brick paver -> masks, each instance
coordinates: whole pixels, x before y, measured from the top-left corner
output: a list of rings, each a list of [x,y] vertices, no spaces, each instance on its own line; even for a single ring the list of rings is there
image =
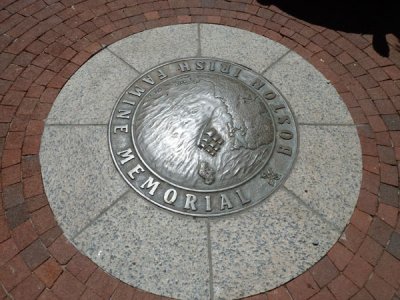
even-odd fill
[[[0,192],[0,298],[13,299],[105,299],[164,299],[129,286],[108,275],[75,249],[63,235],[54,218],[43,190],[38,153],[45,120],[60,89],[80,66],[103,47],[134,33],[161,26],[183,23],[211,23],[237,27],[263,35],[291,48],[309,61],[333,83],[348,107],[357,126],[363,153],[363,183],[356,210],[342,236],[325,257],[308,271],[283,286],[247,299],[400,299],[400,221],[399,217],[400,127],[400,63],[399,40],[389,35],[390,57],[381,57],[373,48],[371,35],[350,34],[311,24],[291,16],[274,6],[261,5],[255,0],[212,1],[204,0],[134,1],[112,0],[108,1],[88,0],[2,0],[0,4],[0,151],[1,160]]]

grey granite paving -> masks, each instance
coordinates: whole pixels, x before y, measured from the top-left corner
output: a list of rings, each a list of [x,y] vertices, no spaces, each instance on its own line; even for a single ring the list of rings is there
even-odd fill
[[[335,89],[332,85],[323,75],[304,59],[294,52],[290,52],[266,71],[263,75],[275,85],[283,94],[290,103],[293,111],[299,123],[309,123],[313,124],[317,123],[332,124],[353,124],[353,121],[345,105]]]
[[[250,32],[234,28],[218,25],[200,24],[201,55],[205,57],[215,57],[233,61],[248,67],[259,73],[264,71],[268,67],[275,62],[282,56],[289,51],[289,49],[280,44]]]
[[[77,237],[75,238],[74,243],[109,273],[138,288],[164,295],[181,299],[210,299],[209,282],[209,273],[206,220],[179,216],[160,209],[131,191],[125,195],[112,207]]]
[[[82,229],[104,209],[108,207],[112,202],[129,189],[128,185],[122,180],[116,170],[109,153],[106,136],[107,132],[106,126],[46,126],[41,142],[40,159],[45,190],[47,196],[57,220],[67,237],[71,238]]]
[[[361,183],[362,170],[361,151],[358,135],[354,126],[310,126],[304,125],[299,127],[300,147],[297,161],[290,176],[284,185],[301,199],[312,209],[319,213],[332,223],[341,229],[347,224],[357,201]]]
[[[335,229],[304,206],[290,193],[282,188],[261,204],[235,216],[211,220],[211,245],[213,272],[213,283],[215,299],[233,299],[263,292],[280,285],[295,277],[318,261],[329,249],[341,234]]]
[[[109,49],[128,63],[141,73],[161,63],[180,58],[191,57],[195,56],[198,52],[198,40],[197,36],[198,27],[196,23],[189,25],[181,25],[162,27],[142,32],[128,37],[109,46]]]
[[[96,55],[83,65],[71,78],[63,88],[57,98],[47,119],[47,124],[107,124],[116,101],[127,85],[137,77],[138,73],[106,49]]]

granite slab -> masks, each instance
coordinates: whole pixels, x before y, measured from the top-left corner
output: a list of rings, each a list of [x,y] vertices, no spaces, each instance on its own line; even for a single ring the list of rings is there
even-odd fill
[[[103,50],[94,56],[79,69],[70,79],[62,89],[57,98],[52,108],[47,120],[47,124],[107,124],[116,100],[131,81],[137,77],[138,73],[114,55],[109,50]]]
[[[361,185],[362,170],[361,149],[357,132],[355,126],[316,126],[300,125],[299,129],[300,145],[298,157],[290,176],[285,183],[285,187],[294,193],[312,209],[319,213],[328,221],[341,229],[348,223],[357,201]]]
[[[128,37],[117,42],[109,46],[110,50],[137,70],[143,72],[161,63],[180,58],[193,57],[197,55],[199,46],[198,37],[198,24],[188,24],[186,25],[179,25],[162,27],[145,31]]]
[[[263,75],[277,87],[288,101],[299,123],[314,124],[354,124],[350,114],[333,85],[314,67],[299,55],[292,51],[283,57],[267,70]]]
[[[236,216],[210,220],[210,232],[213,274],[214,299],[234,299],[264,292],[285,283],[303,272],[319,260],[330,248],[340,236],[340,232],[306,207],[292,194],[285,189],[281,189],[262,203]]]
[[[121,197],[121,199],[73,240],[77,247],[111,274],[131,285],[149,291],[166,296],[181,299],[210,299],[208,251],[207,240],[207,224],[205,219],[198,219],[176,215],[161,209],[142,198],[132,190]]]
[[[107,144],[107,126],[46,126],[42,139],[40,153],[40,159],[45,191],[49,202],[59,224],[67,237],[71,238],[81,230],[125,192],[129,189],[128,185],[121,179],[112,161]]]
[[[205,57],[214,57],[228,60],[239,63],[252,69],[257,72],[262,73],[265,69],[291,50],[280,44],[253,33],[243,30],[235,28],[217,25],[207,24],[200,24],[200,31],[201,55]]]

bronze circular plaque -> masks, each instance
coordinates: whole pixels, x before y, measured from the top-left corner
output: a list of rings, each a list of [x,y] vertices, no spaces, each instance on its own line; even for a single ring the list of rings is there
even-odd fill
[[[260,75],[245,67],[234,63],[215,59],[201,58],[194,58],[175,61],[161,65],[147,72],[133,82],[121,96],[114,109],[109,124],[109,139],[112,156],[118,170],[131,187],[148,200],[168,210],[194,216],[217,216],[236,212],[258,203],[268,197],[281,183],[289,173],[297,153],[297,134],[296,121],[285,99],[273,85]]]

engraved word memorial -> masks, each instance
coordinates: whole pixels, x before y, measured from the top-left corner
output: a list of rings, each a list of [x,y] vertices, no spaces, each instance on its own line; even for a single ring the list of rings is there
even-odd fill
[[[231,62],[204,58],[194,58],[175,61],[161,65],[147,72],[132,83],[121,96],[113,110],[109,125],[109,143],[114,162],[122,176],[134,190],[153,203],[168,210],[183,214],[195,216],[216,216],[233,213],[254,205],[267,198],[282,182],[288,174],[296,157],[298,139],[295,119],[285,99],[273,85],[260,75],[243,66]]]

